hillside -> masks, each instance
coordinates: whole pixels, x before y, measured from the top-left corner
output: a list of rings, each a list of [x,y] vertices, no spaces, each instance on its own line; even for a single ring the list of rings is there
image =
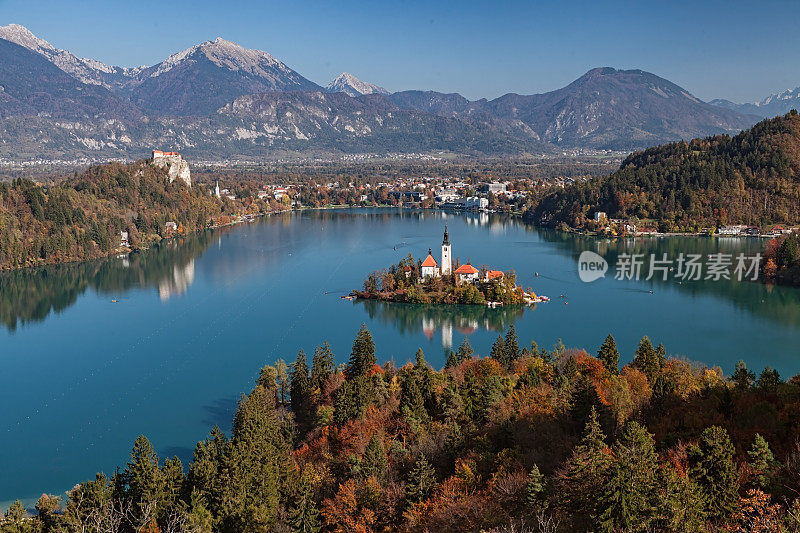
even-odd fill
[[[0,183],[0,265],[0,269],[4,269],[102,257],[121,248],[120,231],[128,231],[131,248],[145,247],[162,238],[207,227],[212,216],[221,213],[222,203],[197,188],[188,188],[178,179],[170,185],[165,171],[158,169],[143,161],[126,165],[114,163],[90,168],[81,174],[57,186],[45,188],[25,179],[17,179],[9,183]],[[176,222],[177,230],[166,228],[166,222]]]
[[[622,163],[621,168],[610,176],[571,186],[546,196],[537,206],[527,212],[527,216],[536,222],[548,224],[565,223],[574,227],[583,227],[596,211],[605,211],[612,218],[656,219],[663,230],[686,230],[725,224],[746,224],[759,225],[800,223],[800,116],[794,111],[784,116],[766,120],[733,137],[723,135],[663,145],[632,154]]]
[[[40,55],[9,41],[0,39],[0,71],[2,75],[0,82],[0,118],[22,115],[37,115],[54,119],[92,119],[96,118],[132,120],[137,118],[142,114],[126,100],[119,98],[103,87],[84,84],[70,76]]]

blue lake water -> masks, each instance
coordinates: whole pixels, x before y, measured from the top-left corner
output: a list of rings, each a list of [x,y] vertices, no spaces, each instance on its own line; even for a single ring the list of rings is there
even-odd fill
[[[19,498],[31,503],[43,492],[59,494],[100,470],[109,473],[126,462],[134,438],[147,434],[162,457],[175,454],[187,461],[195,444],[215,423],[227,431],[239,396],[251,389],[260,367],[281,358],[290,363],[301,348],[310,356],[319,342],[329,341],[340,363],[346,361],[359,324],[366,323],[374,335],[379,359],[404,364],[420,346],[433,366],[441,366],[451,345],[455,349],[466,335],[478,354],[486,355],[499,332],[514,322],[522,342],[549,347],[562,338],[565,345],[595,351],[608,333],[613,333],[626,362],[643,334],[666,345],[668,353],[719,366],[728,373],[740,358],[758,371],[768,363],[786,377],[800,373],[800,290],[739,281],[675,281],[616,281],[613,271],[591,284],[578,279],[577,259],[582,250],[593,250],[614,262],[622,252],[669,254],[756,253],[762,244],[754,239],[691,238],[603,240],[536,229],[506,216],[389,210],[311,211],[265,218],[254,223],[193,236],[130,257],[6,273],[0,279],[0,503]],[[454,257],[503,270],[514,268],[521,284],[553,299],[534,308],[445,307],[344,301],[340,296],[359,286],[368,272],[397,262],[409,252],[420,258],[432,247],[437,258],[444,224],[448,224]]]

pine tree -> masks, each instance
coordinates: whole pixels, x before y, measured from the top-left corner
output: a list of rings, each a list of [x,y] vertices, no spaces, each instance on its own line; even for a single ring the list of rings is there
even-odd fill
[[[613,374],[619,374],[619,360],[620,356],[614,339],[610,333],[601,346],[598,353],[598,358],[603,364],[606,371]]]
[[[610,464],[606,451],[605,436],[601,428],[596,410],[592,407],[580,442],[575,448],[571,456],[567,461],[564,471],[558,477],[558,483],[561,505],[577,518],[586,520],[596,515],[598,500],[604,489],[604,480]]]
[[[512,324],[507,332],[503,343],[505,354],[505,365],[509,367],[520,358],[520,351],[517,334],[514,325]]]
[[[316,506],[313,488],[307,476],[303,474],[297,494],[290,510],[290,524],[292,533],[317,533],[322,528],[319,519],[319,512]]]
[[[704,502],[699,486],[687,476],[681,475],[669,466],[664,466],[659,471],[661,488],[657,496],[657,518],[652,529],[656,531],[663,531],[693,533],[702,533],[706,531],[706,516]]]
[[[223,530],[267,530],[276,520],[279,500],[279,483],[284,465],[282,458],[286,452],[286,445],[283,438],[274,403],[264,388],[258,387],[240,401],[234,420],[230,451],[225,463],[229,467],[228,478],[223,483],[225,494],[223,498]]]
[[[435,471],[426,458],[424,454],[420,454],[413,468],[409,474],[406,486],[406,500],[410,503],[418,503],[426,499],[431,493],[436,485]]]
[[[458,360],[456,354],[453,350],[449,350],[445,365],[445,369],[453,368],[457,366],[458,366]]]
[[[165,460],[163,467],[161,469],[160,477],[162,485],[162,504],[160,505],[159,520],[165,522],[171,510],[174,510],[176,505],[180,502],[183,495],[185,478],[183,466],[181,461],[176,455],[173,458]]]
[[[780,464],[776,461],[767,441],[760,434],[756,434],[752,445],[750,449],[747,453],[749,458],[748,465],[754,475],[753,484],[755,487],[765,492],[769,492],[773,486],[776,475],[780,468]]]
[[[658,360],[658,356],[648,337],[644,336],[640,341],[634,358],[633,365],[644,373],[647,377],[650,384],[654,383],[660,368]]]
[[[613,446],[613,462],[598,504],[598,523],[603,531],[628,531],[637,528],[646,528],[655,515],[655,492],[657,485],[656,473],[658,468],[658,459],[653,438],[638,422],[628,422],[621,437]]]
[[[539,511],[545,501],[544,494],[545,487],[544,482],[544,477],[535,463],[528,475],[528,481],[526,487],[526,502],[532,511]]]
[[[732,379],[738,389],[743,391],[749,389],[754,385],[756,376],[754,372],[748,370],[746,364],[743,360],[739,360],[736,364]]]
[[[469,342],[467,337],[465,337],[462,342],[458,349],[456,354],[457,358],[459,364],[465,361],[472,359],[474,352]]]
[[[141,435],[135,440],[133,448],[130,454],[131,458],[122,474],[122,478],[126,486],[125,497],[137,514],[137,519],[141,517],[141,513],[150,505],[158,505],[162,498],[162,481],[158,458],[150,442],[145,436]]]
[[[299,424],[304,424],[307,420],[311,406],[310,387],[308,369],[305,353],[300,349],[296,360],[292,367],[290,390],[290,398],[292,410]]]
[[[28,515],[27,511],[20,501],[18,500],[11,504],[5,515],[5,522],[15,527],[15,530],[9,530],[9,532],[14,531],[14,533],[22,533],[28,531],[32,531],[32,528],[26,527]]]
[[[759,376],[757,384],[758,388],[766,392],[775,392],[782,381],[777,370],[772,369],[770,366],[766,366]]]
[[[371,334],[364,323],[360,329],[353,344],[350,360],[349,360],[346,373],[348,377],[353,377],[366,375],[373,367],[376,363],[375,348],[374,342]]]
[[[377,434],[373,434],[368,445],[365,450],[362,462],[361,472],[365,478],[372,476],[380,482],[385,478],[388,466],[387,457],[382,440],[378,436]]]
[[[316,348],[312,361],[310,384],[312,390],[317,391],[322,391],[327,380],[335,372],[335,358],[328,343],[326,342]]]
[[[656,358],[659,368],[660,369],[664,369],[666,362],[666,350],[663,343],[659,343],[656,349]]]
[[[689,474],[699,487],[705,503],[705,509],[709,517],[717,520],[729,518],[738,509],[738,470],[733,460],[734,448],[725,429],[718,426],[712,426],[704,430],[697,445],[691,447],[688,454],[690,467]]]
[[[498,335],[498,336],[490,351],[490,357],[498,362],[503,365],[507,364],[506,363],[506,355],[505,344],[504,340],[502,336]]]

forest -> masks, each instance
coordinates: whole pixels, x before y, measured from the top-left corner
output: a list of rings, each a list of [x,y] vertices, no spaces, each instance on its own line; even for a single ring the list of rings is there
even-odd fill
[[[574,184],[548,194],[538,203],[529,207],[525,217],[537,223],[555,226],[562,224],[575,228],[585,227],[596,211],[606,212],[610,218],[654,220],[660,231],[699,231],[704,228],[730,224],[741,224],[765,227],[775,224],[797,225],[800,220],[800,117],[794,110],[784,116],[765,120],[733,137],[722,135],[667,144],[631,154],[623,162],[619,170],[609,176]]]
[[[788,532],[800,529],[800,375],[786,381],[769,366],[757,374],[740,361],[731,377],[719,369],[668,356],[667,348],[644,337],[624,358],[610,334],[595,355],[559,343],[550,349],[520,342],[513,326],[497,338],[487,357],[475,355],[466,338],[440,371],[429,366],[421,349],[411,361],[399,368],[390,361],[380,366],[371,334],[363,324],[355,337],[348,363],[339,365],[326,342],[320,345],[310,359],[300,350],[293,365],[263,366],[251,391],[240,399],[229,435],[216,426],[197,446],[187,466],[176,457],[161,458],[144,435],[135,440],[128,463],[121,469],[77,484],[64,497],[42,494],[32,515],[18,501],[9,507],[0,524],[1,532],[302,532],[439,531],[548,532],[598,531],[611,532]]]
[[[25,178],[17,178],[7,183],[0,183],[0,270],[103,257],[122,248],[121,231],[127,231],[130,249],[144,248],[164,238],[183,234],[207,227],[214,217],[232,210],[233,206],[208,195],[207,191],[199,187],[188,188],[179,180],[169,184],[165,171],[155,168],[143,160],[130,164],[112,163],[90,167],[85,171],[55,185],[43,186]]]

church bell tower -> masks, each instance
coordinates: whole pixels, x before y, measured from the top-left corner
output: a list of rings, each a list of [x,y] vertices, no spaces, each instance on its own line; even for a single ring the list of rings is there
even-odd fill
[[[441,266],[441,275],[448,275],[452,273],[452,259],[451,246],[448,233],[447,226],[445,226],[444,236],[442,245]]]

